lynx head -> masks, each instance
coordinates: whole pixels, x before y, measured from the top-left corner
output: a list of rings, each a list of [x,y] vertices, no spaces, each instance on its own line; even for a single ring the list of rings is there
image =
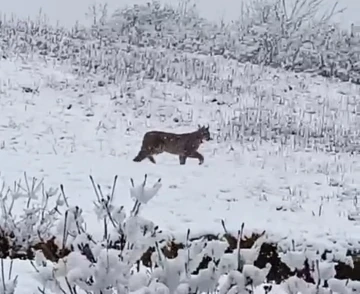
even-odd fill
[[[205,141],[209,141],[212,140],[210,135],[209,126],[206,126],[208,127],[198,125],[198,131],[202,139],[207,140]]]

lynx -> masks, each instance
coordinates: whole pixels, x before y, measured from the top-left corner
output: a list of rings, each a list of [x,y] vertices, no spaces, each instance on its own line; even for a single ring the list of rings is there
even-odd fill
[[[138,154],[133,160],[135,162],[140,162],[146,158],[148,158],[152,163],[156,163],[154,156],[165,152],[179,156],[179,161],[180,165],[185,165],[187,158],[197,158],[199,161],[199,165],[203,164],[204,160],[204,156],[197,151],[205,139],[207,141],[212,140],[209,131],[209,126],[199,126],[198,130],[190,133],[185,133],[179,134],[157,131],[151,131],[144,134],[141,149]]]

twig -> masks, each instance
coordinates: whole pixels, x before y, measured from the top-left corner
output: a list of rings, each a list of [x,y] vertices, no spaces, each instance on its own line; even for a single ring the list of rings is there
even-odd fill
[[[9,281],[11,278],[13,266],[13,261],[15,260],[11,259],[9,271],[8,276]]]
[[[71,287],[71,286],[66,276],[65,275],[65,280],[71,294],[77,294],[77,292],[75,288],[76,287]]]
[[[64,185],[62,184],[60,184],[61,195],[63,196],[64,202],[67,207],[69,207],[69,203],[68,203],[66,195],[65,196]]]
[[[1,269],[2,281],[4,293],[8,292],[6,290],[5,276],[4,267],[4,260],[5,259],[1,258]]]
[[[237,248],[237,252],[238,270],[240,272],[242,272],[244,263],[243,262],[241,256],[240,249],[241,251],[241,242],[243,234],[244,227],[244,223],[242,223],[241,228],[238,232]]]
[[[35,265],[33,261],[34,260],[29,260],[30,263],[37,273],[39,273],[40,272]]]
[[[187,256],[187,262],[185,264],[185,272],[187,276],[189,274],[189,270],[188,266],[189,268],[190,258],[190,245],[189,241],[190,237],[190,229],[187,230],[186,240]]]
[[[112,189],[112,191],[110,195],[110,203],[112,203],[114,197],[116,184],[117,184],[118,175],[115,175],[113,184]]]
[[[65,248],[67,237],[67,230],[68,214],[68,209],[65,213],[64,225],[63,232],[63,238],[62,249],[66,249]]]
[[[99,193],[96,188],[96,186],[93,178],[90,174],[89,178],[90,176],[90,180],[92,184],[94,190],[97,197],[98,202],[101,203],[101,201]]]
[[[228,235],[228,231],[226,227],[224,219],[221,219],[221,224],[226,235]]]

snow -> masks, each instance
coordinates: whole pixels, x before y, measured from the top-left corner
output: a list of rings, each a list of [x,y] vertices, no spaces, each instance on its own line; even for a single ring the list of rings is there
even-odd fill
[[[38,289],[42,289],[38,284],[33,282],[36,275],[34,269],[28,261],[20,261],[20,260],[13,263],[12,268],[12,276],[17,275],[19,276],[17,283],[17,289],[26,289],[26,293],[35,293],[40,293]],[[5,274],[9,274],[10,264],[9,260],[5,260],[4,265],[5,270]],[[287,293],[279,287],[275,286],[276,292],[278,294],[282,294]],[[262,288],[257,288],[254,294],[263,294],[264,292]],[[337,280],[334,283],[334,287],[341,287],[340,283],[336,282]],[[25,293],[23,292],[18,290],[19,293]],[[49,291],[45,293],[50,293]]]
[[[198,123],[209,123],[213,131],[218,123],[214,115],[218,110],[226,112],[227,105],[221,108],[213,104],[206,103],[196,89],[187,91],[192,101],[184,103],[171,104],[171,97],[180,94],[177,87],[170,84],[166,85],[167,97],[166,103],[162,98],[152,99],[151,110],[155,114],[165,103],[183,113],[192,107],[194,117],[192,123],[178,127],[169,119],[161,124],[155,116],[149,119],[133,110],[123,102],[120,114],[114,106],[115,102],[109,99],[109,93],[114,89],[100,89],[93,93],[85,90],[83,96],[78,98],[82,87],[70,86],[62,91],[50,88],[47,84],[50,75],[61,81],[67,80],[70,85],[81,84],[77,79],[60,67],[55,68],[36,61],[24,65],[21,61],[3,61],[0,65],[2,69],[1,88],[3,93],[0,103],[4,115],[0,117],[2,148],[0,154],[2,175],[7,184],[17,180],[25,172],[30,176],[43,178],[47,187],[58,187],[62,183],[69,196],[70,205],[77,205],[83,209],[86,220],[95,233],[97,220],[94,216],[93,203],[96,199],[89,178],[91,174],[100,185],[110,185],[113,177],[117,174],[119,179],[115,199],[117,205],[129,206],[132,200],[127,194],[130,186],[130,177],[140,182],[146,172],[150,183],[155,183],[161,177],[163,188],[149,204],[143,215],[177,237],[184,235],[189,227],[194,235],[206,233],[222,233],[221,219],[225,220],[226,225],[230,231],[237,231],[241,223],[245,221],[245,232],[266,230],[268,238],[277,241],[285,248],[290,248],[293,238],[298,248],[314,246],[318,248],[359,248],[358,220],[350,221],[348,215],[358,210],[354,205],[354,196],[360,187],[356,180],[359,176],[360,163],[356,156],[344,153],[335,154],[320,152],[295,151],[291,146],[280,146],[266,142],[261,144],[249,143],[218,143],[214,141],[207,142],[200,148],[206,157],[203,167],[192,159],[184,166],[179,166],[177,157],[165,154],[158,156],[156,165],[146,161],[138,163],[131,161],[140,147],[142,136],[147,130],[159,129],[177,132],[193,130]],[[307,106],[316,107],[318,96],[322,92],[332,99],[328,102],[335,108],[345,98],[338,90],[356,96],[358,90],[354,85],[342,84],[304,76],[299,80],[291,78],[293,74],[276,72],[280,77],[276,86],[285,89],[289,82],[295,89],[291,92],[283,92],[282,99],[287,100],[289,105],[301,109]],[[22,93],[21,86],[40,85],[38,94]],[[273,87],[265,80],[257,81],[257,88],[266,90]],[[351,129],[357,125],[356,120],[338,123]],[[299,83],[313,83],[305,93],[301,93]],[[146,90],[135,91],[135,99],[140,99]],[[156,87],[149,81],[144,88]],[[94,116],[85,116],[90,108]],[[292,110],[284,107],[284,113]]]
[[[215,57],[207,59],[218,63],[217,74],[226,80],[232,69],[233,87],[238,89],[238,94],[221,94],[199,86],[187,88],[171,83],[161,83],[148,80],[127,81],[121,85],[96,86],[100,77],[91,74],[85,79],[73,74],[67,64],[34,56],[0,58],[0,177],[4,184],[0,199],[3,205],[6,188],[24,176],[44,179],[25,191],[19,188],[11,195],[17,202],[1,206],[3,217],[0,221],[15,228],[20,224],[29,235],[39,229],[38,235],[55,233],[59,237],[58,246],[73,244],[75,251],[55,265],[46,259],[41,251],[37,251],[33,266],[27,261],[14,261],[11,272],[20,291],[42,292],[36,287],[59,290],[55,278],[67,277],[67,282],[95,292],[111,284],[122,293],[127,282],[130,291],[138,293],[187,293],[196,291],[213,292],[221,279],[220,293],[236,292],[242,293],[249,278],[257,293],[263,293],[263,282],[272,265],[260,269],[253,265],[263,241],[274,241],[282,250],[280,257],[291,269],[303,267],[305,258],[318,266],[312,274],[316,280],[328,281],[331,290],[340,293],[359,292],[359,281],[342,282],[335,278],[335,259],[353,266],[353,260],[346,255],[348,249],[360,250],[359,222],[360,214],[358,203],[360,162],[356,154],[359,144],[359,86],[299,73],[294,73],[246,64],[242,65]],[[139,150],[144,132],[154,129],[179,133],[195,130],[199,124],[209,125],[214,141],[204,142],[199,151],[205,156],[205,164],[199,165],[197,160],[189,159],[183,167],[176,156],[163,154],[156,157],[157,165],[145,161],[138,163],[132,160]],[[244,222],[246,235],[265,231],[265,235],[251,248],[224,254],[228,244],[218,241],[191,243],[174,259],[168,260],[157,250],[150,259],[160,267],[151,269],[152,273],[132,273],[132,267],[143,251],[155,242],[172,237],[187,244],[189,231],[191,236],[224,233],[222,223],[235,235]],[[97,262],[93,263],[83,252],[89,242],[86,230],[96,240],[115,241],[121,231],[125,233],[128,245],[124,251],[105,249],[100,242],[88,249]],[[37,215],[58,193],[62,184],[65,190],[55,201],[55,208],[67,206],[65,216],[47,231],[47,224],[55,221],[50,211],[41,217],[47,220],[37,227]],[[274,293],[315,293],[315,289],[294,276],[280,286],[272,288]],[[208,267],[196,275],[192,274],[205,255],[212,258]],[[109,226],[113,231],[104,234],[103,219],[110,219]],[[13,204],[12,214],[17,223],[11,223],[6,217]],[[244,263],[242,273],[238,272],[238,254]],[[332,249],[323,261],[319,256],[325,249]],[[11,268],[9,260],[2,261],[7,269]],[[31,207],[30,202],[40,203],[40,207]],[[6,294],[12,293],[10,280]],[[90,276],[96,281],[91,283],[87,280]],[[340,152],[335,152],[330,140]]]

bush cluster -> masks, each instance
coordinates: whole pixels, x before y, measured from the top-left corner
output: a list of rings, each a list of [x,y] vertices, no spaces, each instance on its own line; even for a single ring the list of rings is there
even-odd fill
[[[342,293],[359,292],[360,282],[351,279],[360,279],[355,271],[352,257],[338,251],[296,250],[295,246],[285,251],[268,241],[266,233],[249,236],[243,234],[244,224],[241,225],[237,235],[233,236],[222,221],[224,233],[220,235],[211,235],[192,237],[189,229],[184,240],[180,242],[168,232],[163,231],[151,221],[142,217],[141,212],[161,188],[161,179],[157,180],[152,187],[148,187],[146,174],[143,182],[137,186],[131,178],[130,194],[135,203],[130,211],[120,205],[115,205],[117,176],[115,177],[111,188],[106,192],[89,176],[95,193],[94,213],[103,229],[102,234],[95,237],[86,228],[86,220],[80,207],[71,205],[69,197],[65,194],[64,187],[47,189],[42,181],[33,178],[31,182],[24,174],[24,185],[19,181],[15,182],[13,187],[6,188],[5,182],[0,200],[2,212],[0,222],[0,251],[2,258],[9,257],[14,261],[19,258],[26,260],[33,266],[40,294],[49,291],[56,293],[130,293],[143,290],[149,293],[172,293],[183,294],[211,292],[232,293],[253,293],[257,287],[262,287],[267,293],[274,287],[281,287],[287,293]],[[2,262],[0,283],[1,293],[14,293],[19,277],[4,274],[5,269]],[[14,206],[23,201],[27,204],[22,212],[17,213],[13,211]]]
[[[182,1],[178,7],[163,5],[153,1],[145,5],[140,5],[118,10],[109,17],[106,6],[92,8],[90,15],[93,19],[92,28],[77,25],[70,29],[49,26],[40,16],[37,20],[2,20],[0,28],[0,39],[3,56],[16,53],[31,54],[35,52],[69,63],[78,74],[88,74],[100,71],[107,82],[115,82],[123,78],[127,79],[139,73],[143,78],[174,80],[174,68],[168,69],[169,61],[179,63],[181,77],[176,78],[177,82],[189,82],[193,79],[200,80],[204,79],[204,65],[197,55],[212,56],[220,56],[242,62],[247,62],[302,72],[310,72],[329,77],[334,77],[359,84],[360,80],[359,50],[360,38],[356,32],[348,32],[331,23],[331,17],[340,12],[336,5],[329,13],[315,19],[324,0],[297,0],[292,6],[281,0],[257,0],[241,11],[241,17],[238,21],[230,23],[214,23],[200,17],[195,6],[191,6],[189,1]],[[197,66],[199,74],[194,77],[188,74],[190,66]],[[170,52],[172,60],[158,61],[169,58]],[[133,57],[138,59],[134,65]]]

